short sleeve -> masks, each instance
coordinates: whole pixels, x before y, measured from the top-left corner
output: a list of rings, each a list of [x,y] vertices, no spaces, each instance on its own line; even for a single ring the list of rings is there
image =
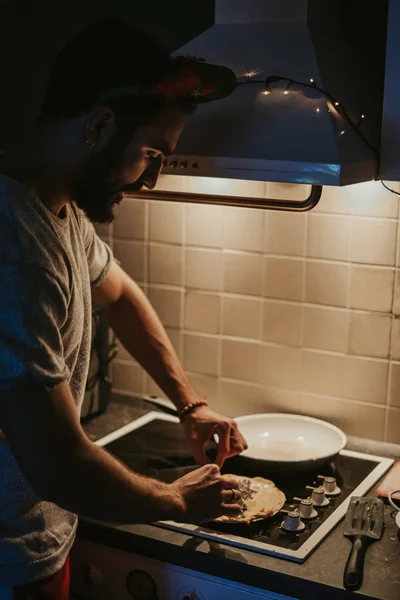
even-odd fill
[[[81,228],[84,246],[87,258],[91,285],[95,287],[99,285],[107,275],[113,261],[113,255],[110,248],[97,234],[92,224],[82,213],[81,218]]]
[[[52,387],[65,379],[69,380],[70,373],[64,359],[64,351],[61,333],[62,328],[66,321],[68,309],[68,297],[61,285],[52,275],[42,268],[31,264],[27,267],[1,262],[0,267],[0,390],[6,390],[23,383],[34,382],[42,384],[47,387]]]

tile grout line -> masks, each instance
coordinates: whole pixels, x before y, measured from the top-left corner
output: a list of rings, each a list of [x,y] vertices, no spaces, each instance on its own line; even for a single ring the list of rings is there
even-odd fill
[[[144,279],[145,293],[148,298],[149,295],[149,262],[150,242],[149,244],[150,236],[150,213],[151,203],[143,201],[144,203],[144,238],[143,242],[145,247],[144,258]],[[146,373],[142,367],[139,368],[142,370],[142,387],[143,393],[146,393],[150,382],[149,379],[150,376]]]
[[[183,366],[185,358],[185,346],[184,342],[185,324],[186,302],[187,299],[186,294],[186,236],[187,214],[188,206],[184,204],[182,206],[182,229],[181,233],[182,237],[182,262],[181,281],[183,290],[181,311],[180,320],[180,360]]]
[[[350,339],[351,319],[354,312],[350,306],[351,302],[350,301],[351,288],[352,276],[352,253],[353,231],[353,218],[351,215],[350,218],[348,248],[348,275],[346,295],[346,305],[345,328],[345,345],[344,356],[346,357],[350,356],[351,357],[355,356],[349,353],[350,343]],[[343,393],[344,381],[344,377],[342,380],[342,395]]]
[[[260,379],[262,366],[261,361],[261,351],[264,334],[265,322],[266,317],[265,312],[266,303],[265,298],[266,284],[268,264],[267,256],[263,253],[262,255],[261,280],[261,293],[259,297],[261,304],[259,323],[260,330],[257,342],[258,342],[259,346],[257,350],[257,360],[256,373]],[[264,214],[263,239],[262,247],[265,248],[267,245],[267,239],[269,227],[269,214],[266,210]],[[264,389],[263,384],[260,384],[262,389]]]
[[[266,306],[265,298],[266,276],[267,263],[267,259],[263,252],[262,259],[261,286],[261,294],[259,298],[261,302],[261,307],[259,323],[259,341],[262,342],[264,334],[265,320],[265,304]],[[268,229],[269,222],[268,215],[269,217],[268,211],[265,211],[264,215],[263,236],[262,247],[265,248],[267,243]]]
[[[392,319],[391,320],[389,338],[389,353],[386,398],[385,424],[384,427],[384,439],[386,442],[388,435],[390,409],[389,411],[392,379],[392,346],[394,323],[395,322],[394,315],[394,310],[396,291],[396,287],[398,275],[397,268],[397,256],[399,240],[399,208],[400,204],[398,200],[397,204],[398,208],[398,216],[396,224],[395,252],[394,263],[394,271],[392,295],[391,308]]]
[[[307,213],[305,216],[304,232],[303,249],[303,264],[302,281],[301,308],[300,341],[300,348],[303,348],[304,344],[305,322],[305,309],[307,293],[307,263],[308,259],[307,252],[308,254],[307,246],[308,240],[309,220],[309,216]],[[301,382],[300,390],[301,394],[303,391]],[[302,373],[301,376],[302,379]]]
[[[225,282],[225,264],[224,231],[223,213],[221,212],[220,218],[222,220],[220,233],[221,235],[221,246],[219,250],[221,254],[221,276],[220,287],[217,291],[219,299],[219,307],[218,311],[219,315],[218,330],[217,361],[217,407],[220,411],[222,400],[222,386],[221,382],[222,376],[222,365],[223,343],[223,325]]]

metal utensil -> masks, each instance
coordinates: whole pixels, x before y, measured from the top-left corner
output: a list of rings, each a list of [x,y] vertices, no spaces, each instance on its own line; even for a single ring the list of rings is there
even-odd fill
[[[346,514],[344,528],[344,535],[352,539],[352,548],[345,568],[344,577],[344,585],[346,589],[353,590],[357,590],[361,587],[363,579],[363,570],[366,551],[370,544],[374,541],[380,540],[382,536],[384,521],[384,504],[382,500],[377,498],[357,497],[352,497]]]

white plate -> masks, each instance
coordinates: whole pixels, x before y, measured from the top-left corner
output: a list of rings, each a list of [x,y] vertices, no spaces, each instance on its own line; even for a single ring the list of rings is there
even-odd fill
[[[282,466],[290,464],[304,464],[312,462],[325,461],[332,459],[346,446],[347,440],[346,435],[338,428],[322,420],[300,415],[270,413],[272,414],[258,414],[235,418],[241,432],[248,444],[248,449],[241,456],[255,460],[282,464]]]

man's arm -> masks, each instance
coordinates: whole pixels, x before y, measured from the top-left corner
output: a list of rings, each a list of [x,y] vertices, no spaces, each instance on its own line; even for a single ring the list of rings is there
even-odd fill
[[[39,497],[57,504],[63,508],[87,517],[120,522],[150,522],[162,519],[172,519],[191,522],[201,522],[222,514],[239,514],[241,508],[237,505],[228,505],[231,494],[227,488],[237,488],[235,481],[222,479],[217,466],[207,466],[169,485],[139,476],[124,466],[103,449],[90,441],[83,432],[68,383],[65,381],[49,390],[37,384],[28,384],[0,394],[0,427],[3,431],[20,468]]]
[[[199,398],[191,385],[162,325],[150,303],[139,287],[115,262],[108,275],[100,285],[93,290],[93,301],[107,311],[110,324],[119,339],[132,356],[139,362],[176,406],[179,410]],[[218,434],[219,442],[216,463],[221,466],[226,458],[240,453],[248,447],[237,427],[236,422],[217,413],[205,406],[200,406],[185,417],[184,426],[195,459],[200,465],[209,462],[204,452],[204,444],[214,433]]]
[[[146,297],[138,285],[114,262],[108,275],[101,285],[93,289],[93,302],[107,311],[109,323],[125,348],[142,366],[171,400],[179,410],[199,398],[189,381],[160,320]]]

